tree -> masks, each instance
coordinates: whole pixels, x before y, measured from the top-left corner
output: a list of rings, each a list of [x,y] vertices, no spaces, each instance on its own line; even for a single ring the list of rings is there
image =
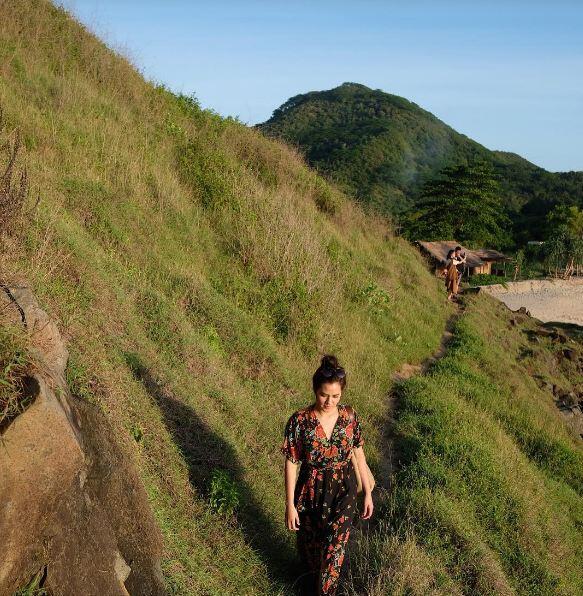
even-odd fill
[[[562,232],[577,238],[583,238],[583,211],[576,206],[557,205],[547,216],[547,233],[550,238]]]
[[[545,244],[545,261],[550,272],[554,272],[555,276],[561,275],[565,278],[578,273],[583,265],[583,211],[576,206],[558,205],[547,216],[547,240]]]
[[[484,162],[470,165],[459,165],[446,168],[440,172],[439,177],[429,182],[422,188],[420,200],[416,211],[406,222],[407,234],[410,239],[439,240],[454,239],[475,246],[481,245],[498,246],[502,245],[509,239],[506,231],[509,221],[500,199],[498,183],[493,174],[491,167]]]

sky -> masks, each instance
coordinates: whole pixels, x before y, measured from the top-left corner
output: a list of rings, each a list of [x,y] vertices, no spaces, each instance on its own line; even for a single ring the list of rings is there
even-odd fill
[[[145,77],[184,94],[195,94],[202,106],[253,124],[264,121],[288,98],[307,91],[330,89],[344,82],[356,82],[407,98],[427,110],[458,131],[493,149],[515,152],[550,171],[583,170],[583,0],[488,0],[447,1],[435,0],[284,0],[69,0],[62,3],[111,46],[128,56]]]

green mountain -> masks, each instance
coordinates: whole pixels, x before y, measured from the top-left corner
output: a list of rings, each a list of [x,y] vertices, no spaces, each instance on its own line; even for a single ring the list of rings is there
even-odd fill
[[[556,202],[583,205],[583,172],[551,173],[512,153],[491,151],[448,126],[426,110],[403,98],[353,83],[346,83],[332,90],[311,92],[293,97],[276,110],[268,121],[257,126],[267,135],[283,139],[299,148],[311,165],[361,201],[384,213],[401,213],[413,207],[421,185],[445,166],[477,159],[491,162],[500,181],[504,202],[521,229],[540,219]]]
[[[291,412],[311,402],[311,376],[324,352],[336,353],[349,372],[345,401],[355,407],[362,422],[367,457],[378,481],[377,509],[371,533],[357,540],[348,591],[354,594],[578,594],[583,592],[583,452],[580,441],[558,411],[548,386],[573,394],[583,351],[573,339],[558,344],[548,333],[534,341],[537,322],[514,314],[487,296],[468,297],[464,311],[456,312],[418,251],[394,233],[384,218],[366,211],[324,180],[286,145],[145,80],[126,59],[112,51],[62,9],[45,0],[0,1],[0,296],[0,537],[0,594],[161,594],[186,594],[255,595],[293,594],[298,573],[294,536],[285,529],[281,445],[284,426]],[[64,377],[55,382],[53,406],[70,432],[62,441],[51,422],[40,415],[30,378],[46,378],[47,331],[23,325],[12,297],[20,298],[25,281],[60,332],[70,353]],[[448,319],[453,337],[445,356],[422,375],[419,365],[438,352]],[[3,480],[8,469],[32,488],[18,494]],[[74,463],[86,472],[70,478]],[[18,439],[29,448],[13,453]],[[81,445],[85,458],[66,446]],[[115,589],[99,591],[106,578]],[[404,371],[419,373],[400,383]]]

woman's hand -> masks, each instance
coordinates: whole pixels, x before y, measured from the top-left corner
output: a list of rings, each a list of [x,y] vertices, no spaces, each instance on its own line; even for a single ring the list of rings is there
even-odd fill
[[[371,493],[367,493],[364,498],[363,508],[363,512],[361,515],[361,519],[370,519],[373,513],[374,507],[373,501]]]
[[[299,530],[300,522],[298,513],[296,508],[294,504],[287,504],[286,509],[285,520],[287,529],[295,531]]]

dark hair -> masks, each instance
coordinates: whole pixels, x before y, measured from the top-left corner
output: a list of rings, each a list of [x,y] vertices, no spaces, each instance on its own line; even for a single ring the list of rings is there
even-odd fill
[[[462,247],[458,245],[458,246],[455,247],[455,251],[459,251],[457,250],[461,251],[462,249]]]
[[[346,374],[344,370],[340,365],[336,356],[327,354],[322,357],[320,365],[313,375],[312,384],[314,393],[316,393],[323,384],[336,382],[340,383],[341,389],[344,389],[346,385]]]
[[[456,250],[452,249],[448,251],[447,255],[447,259],[449,260],[455,252],[455,251]]]

